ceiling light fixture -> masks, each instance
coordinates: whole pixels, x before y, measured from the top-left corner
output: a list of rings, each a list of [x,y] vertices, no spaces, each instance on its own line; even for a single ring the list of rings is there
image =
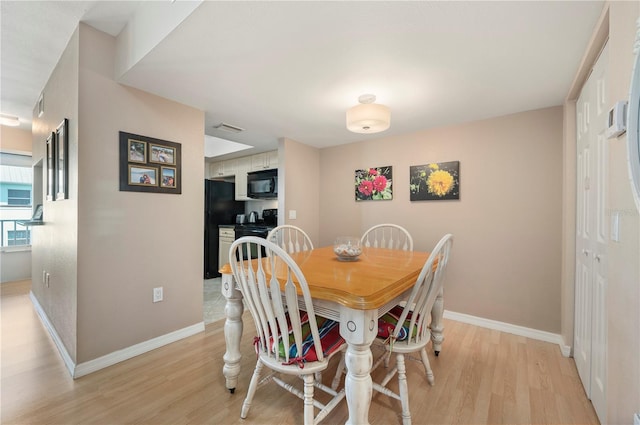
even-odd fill
[[[359,104],[347,110],[346,117],[346,121],[347,129],[356,133],[377,133],[387,130],[390,126],[390,111],[388,107],[380,104],[375,104],[376,96],[371,94],[364,94],[358,97]]]
[[[13,127],[18,126],[20,125],[20,121],[18,117],[16,116],[9,115],[5,114],[0,114],[0,124],[7,126],[11,126]]]

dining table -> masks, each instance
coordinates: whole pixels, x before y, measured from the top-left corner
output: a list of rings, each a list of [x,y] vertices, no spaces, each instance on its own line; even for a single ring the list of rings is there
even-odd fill
[[[347,343],[345,358],[346,371],[345,390],[348,409],[348,419],[346,424],[353,425],[369,424],[368,415],[372,394],[372,380],[370,374],[373,361],[371,345],[378,333],[378,318],[390,310],[408,295],[429,256],[428,252],[398,250],[372,247],[364,247],[360,256],[354,261],[340,261],[334,253],[332,245],[290,255],[300,268],[307,281],[316,314],[339,322],[340,333]],[[240,343],[243,331],[242,317],[244,309],[241,292],[234,280],[230,265],[226,264],[220,270],[222,295],[226,298],[224,331],[226,348],[223,371],[226,387],[232,394],[237,386],[241,360]],[[431,337],[434,350],[439,353],[444,338],[442,321],[443,309],[443,295],[440,291],[431,314]]]

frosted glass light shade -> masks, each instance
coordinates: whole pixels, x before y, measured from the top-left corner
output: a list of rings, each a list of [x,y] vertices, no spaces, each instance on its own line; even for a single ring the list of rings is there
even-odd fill
[[[357,133],[377,133],[387,130],[390,126],[390,112],[389,108],[383,105],[371,103],[363,103],[348,109],[346,115],[346,125],[348,130]]]

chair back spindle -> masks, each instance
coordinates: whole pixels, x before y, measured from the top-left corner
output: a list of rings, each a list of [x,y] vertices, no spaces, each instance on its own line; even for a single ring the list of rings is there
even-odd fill
[[[413,240],[408,231],[401,226],[394,224],[387,223],[373,226],[364,233],[361,239],[361,244],[365,247],[371,247],[393,249],[399,249],[407,251],[413,251]]]
[[[280,225],[270,231],[266,239],[276,244],[286,252],[289,254],[297,253],[303,251],[308,251],[314,248],[310,238],[301,228],[291,225]]]

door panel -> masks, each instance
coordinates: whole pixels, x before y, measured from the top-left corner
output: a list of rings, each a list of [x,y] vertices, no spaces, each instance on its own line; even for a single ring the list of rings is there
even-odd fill
[[[590,395],[591,371],[591,337],[592,331],[589,306],[591,305],[592,296],[591,291],[591,270],[590,261],[586,263],[582,262],[576,275],[575,304],[575,315],[574,360],[586,393]],[[591,256],[588,252],[580,255],[588,260]]]
[[[607,193],[608,177],[608,141],[605,136],[608,108],[606,79],[607,47],[605,46],[582,90],[576,106],[577,116],[577,158],[576,243],[575,327],[574,334],[574,357],[579,374],[586,392],[592,402],[601,422],[606,423],[606,384],[607,333],[606,312],[607,266],[606,258],[608,239]]]

